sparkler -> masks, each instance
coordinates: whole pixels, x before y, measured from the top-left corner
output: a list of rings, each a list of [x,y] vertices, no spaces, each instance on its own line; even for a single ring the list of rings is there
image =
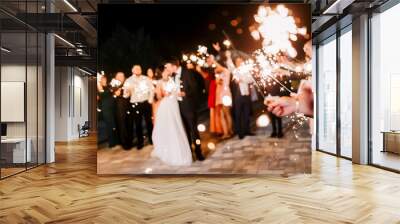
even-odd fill
[[[116,88],[120,86],[121,86],[122,83],[120,83],[122,82],[116,79],[112,79],[110,83],[110,85],[111,87]]]
[[[307,29],[304,27],[299,28],[296,24],[295,20],[293,16],[289,15],[289,10],[283,5],[278,5],[274,11],[270,7],[260,6],[257,13],[254,18],[258,25],[257,31],[254,32],[252,36],[258,36],[257,32],[258,31],[259,35],[263,38],[263,46],[267,53],[273,54],[277,54],[279,52],[284,52],[293,58],[297,56],[297,52],[292,45],[291,41],[297,41],[299,35],[305,36],[307,33]]]
[[[209,57],[208,49],[206,46],[202,45],[198,45],[197,51],[195,53],[191,53],[188,57],[187,53],[182,55],[182,60],[188,64],[192,63],[195,64],[196,64],[202,67],[208,67],[208,65],[206,62],[207,57]],[[213,67],[217,66],[213,64],[212,67]]]
[[[290,14],[289,10],[283,5],[278,5],[274,10],[270,7],[260,6],[257,13],[254,17],[257,25],[249,28],[252,37],[256,40],[262,39],[262,48],[253,52],[251,56],[253,59],[248,60],[240,66],[237,70],[241,75],[252,75],[255,82],[255,85],[261,94],[265,96],[269,87],[276,84],[280,85],[280,91],[287,91],[291,94],[295,94],[292,90],[286,86],[287,82],[283,83],[276,77],[286,75],[290,76],[296,74],[311,73],[311,66],[306,63],[297,63],[297,65],[292,67],[282,61],[282,56],[288,56],[288,59],[296,61],[297,52],[291,43],[297,41],[299,36],[307,36],[307,29],[304,27],[297,27],[295,20]],[[293,126],[293,130],[297,130],[298,126],[301,126],[307,118],[302,114],[296,113],[290,117],[291,121],[296,122]],[[267,118],[261,115],[257,120],[258,126],[268,125]]]
[[[276,77],[285,75],[289,76],[296,75],[301,75],[312,70],[306,63],[299,63],[293,68],[286,63],[282,62],[281,57],[288,56],[290,60],[296,60],[297,52],[291,43],[298,40],[298,35],[304,36],[307,35],[307,29],[304,27],[297,27],[295,20],[290,14],[289,10],[283,5],[278,5],[274,10],[270,7],[260,6],[257,13],[254,17],[255,20],[258,25],[254,25],[249,28],[254,39],[258,40],[262,38],[262,48],[254,51],[251,57],[255,60],[248,60],[238,69],[240,73],[247,73],[252,75],[255,81],[256,86],[263,95],[267,95],[267,88],[277,84],[281,86],[280,91],[287,91],[292,94],[294,92],[278,79]]]
[[[227,39],[223,41],[223,43],[228,49],[231,45],[231,41],[228,39]]]

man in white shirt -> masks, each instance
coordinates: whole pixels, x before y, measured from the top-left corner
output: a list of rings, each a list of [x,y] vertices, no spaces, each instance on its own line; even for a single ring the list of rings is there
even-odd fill
[[[236,134],[238,134],[240,140],[246,136],[253,135],[250,130],[250,126],[251,106],[251,93],[250,86],[254,81],[253,77],[251,76],[250,71],[247,72],[240,67],[245,62],[241,56],[237,56],[235,59],[235,63],[233,63],[230,53],[231,52],[227,52],[227,68],[231,71],[233,80],[231,89],[233,98],[234,117],[235,129]]]
[[[132,75],[125,81],[124,88],[124,97],[130,98],[131,107],[130,110],[133,114],[136,133],[137,139],[137,148],[138,150],[142,149],[144,145],[143,130],[142,123],[143,119],[145,120],[147,132],[148,139],[150,144],[152,144],[152,131],[153,127],[152,120],[152,105],[154,98],[154,87],[151,80],[146,76],[142,75],[142,70],[140,65],[134,65],[132,68]]]

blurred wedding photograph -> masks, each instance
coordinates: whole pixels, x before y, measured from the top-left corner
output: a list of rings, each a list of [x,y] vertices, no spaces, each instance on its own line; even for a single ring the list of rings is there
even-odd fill
[[[98,64],[97,85],[97,121],[98,129],[97,174],[269,174],[283,176],[311,173],[311,150],[313,126],[314,101],[310,6],[306,4],[148,4],[126,5],[98,5]]]

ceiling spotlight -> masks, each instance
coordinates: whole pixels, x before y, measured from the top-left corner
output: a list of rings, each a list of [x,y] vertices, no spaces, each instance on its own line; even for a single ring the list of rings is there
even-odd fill
[[[69,46],[73,48],[77,47],[76,46],[62,37],[57,34],[54,34],[54,36],[58,38],[60,40]]]
[[[93,74],[89,72],[79,67],[78,66],[78,70],[79,70],[84,73],[90,76]]]
[[[1,49],[0,47],[1,51],[8,53],[9,53],[12,51],[4,47],[1,47]]]
[[[67,0],[63,0],[65,4],[69,6],[69,8],[71,8],[74,12],[78,12],[78,10]]]

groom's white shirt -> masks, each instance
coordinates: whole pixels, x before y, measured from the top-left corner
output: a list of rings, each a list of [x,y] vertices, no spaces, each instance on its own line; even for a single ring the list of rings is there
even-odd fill
[[[125,82],[127,90],[129,91],[130,95],[130,103],[139,103],[147,101],[152,104],[154,97],[154,87],[151,80],[146,76],[142,75],[138,76],[134,75],[131,75]]]
[[[182,68],[180,65],[179,67],[175,73],[175,76],[174,81],[177,87],[178,92],[181,88],[181,80]],[[182,101],[182,97],[179,96],[177,97],[178,101]]]

